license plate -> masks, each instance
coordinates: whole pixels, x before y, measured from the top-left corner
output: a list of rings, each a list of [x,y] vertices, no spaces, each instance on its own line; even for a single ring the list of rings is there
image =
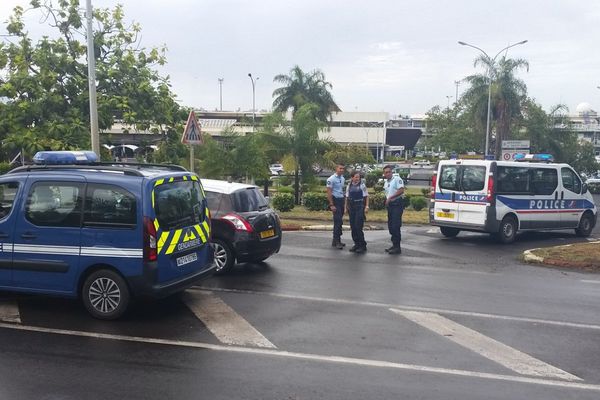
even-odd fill
[[[454,213],[446,212],[437,212],[436,215],[437,217],[442,218],[448,218],[453,219],[454,217]]]
[[[274,229],[269,229],[271,230],[268,230],[260,232],[260,238],[262,239],[271,237],[275,235],[275,233]]]
[[[176,261],[178,267],[188,264],[197,260],[197,255],[196,253],[193,253],[177,258]]]

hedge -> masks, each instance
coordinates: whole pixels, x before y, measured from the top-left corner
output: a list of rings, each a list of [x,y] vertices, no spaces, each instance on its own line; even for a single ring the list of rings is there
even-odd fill
[[[294,193],[294,189],[292,187],[288,186],[280,186],[277,190],[278,193],[285,193],[292,194]]]
[[[588,190],[593,194],[600,194],[600,183],[591,183],[586,186],[588,186]]]
[[[323,193],[318,193],[310,192],[304,194],[304,204],[306,208],[310,211],[322,211],[328,209],[328,202],[327,195]]]
[[[294,196],[289,193],[277,193],[273,198],[272,203],[273,207],[279,211],[283,212],[290,211],[294,208]]]
[[[385,193],[381,192],[380,192],[369,196],[369,205],[370,209],[375,210],[381,210],[385,209],[385,202],[386,198]]]
[[[427,200],[425,197],[421,196],[414,196],[410,198],[410,203],[412,207],[415,211],[420,211],[427,206]]]

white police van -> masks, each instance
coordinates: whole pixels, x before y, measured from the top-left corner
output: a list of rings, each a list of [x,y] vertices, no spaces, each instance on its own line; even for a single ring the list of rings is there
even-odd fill
[[[586,237],[590,235],[596,223],[597,217],[597,210],[591,194],[576,172],[567,164],[552,164],[552,155],[517,155],[517,161],[471,160],[441,160],[432,181],[433,190],[430,205],[430,223],[435,226],[439,226],[443,235],[447,237],[455,237],[461,230],[492,233],[497,236],[502,243],[512,243],[518,230],[548,230],[574,228],[577,235]]]
[[[210,214],[199,177],[179,166],[123,163],[99,163],[94,152],[60,152],[40,152],[34,158],[38,165],[19,167],[0,177],[0,290],[81,298],[88,311],[96,318],[113,319],[123,315],[132,297],[145,295],[160,297],[181,291],[213,273],[213,250],[209,243],[211,231]]]

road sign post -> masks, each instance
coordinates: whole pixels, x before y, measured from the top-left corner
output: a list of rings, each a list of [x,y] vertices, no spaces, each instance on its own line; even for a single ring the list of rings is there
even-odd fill
[[[192,110],[188,117],[181,140],[182,143],[190,145],[190,171],[194,173],[194,145],[203,145],[203,139],[200,125],[197,120],[194,112]]]

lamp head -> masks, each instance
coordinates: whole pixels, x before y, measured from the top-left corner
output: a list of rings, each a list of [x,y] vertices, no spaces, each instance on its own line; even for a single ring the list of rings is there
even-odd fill
[[[249,72],[248,75],[251,79],[252,75],[251,72],[250,74]]]
[[[519,45],[524,44],[528,42],[528,40],[524,40],[518,43],[517,44]]]
[[[458,44],[462,45],[466,45],[468,44],[462,41],[458,41]]]

